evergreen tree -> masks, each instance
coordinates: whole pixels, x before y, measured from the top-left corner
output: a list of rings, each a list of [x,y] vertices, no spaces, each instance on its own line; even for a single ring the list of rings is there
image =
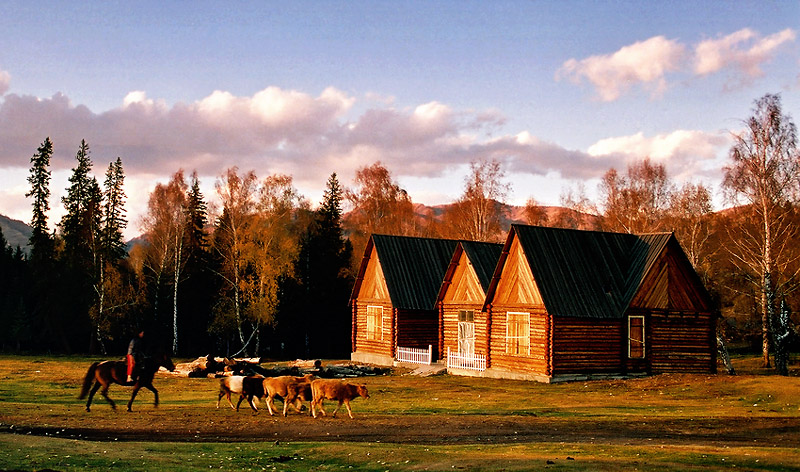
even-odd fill
[[[327,183],[323,199],[311,223],[301,238],[299,256],[295,270],[295,284],[287,284],[287,291],[291,300],[284,317],[293,320],[292,331],[301,335],[302,339],[296,340],[305,347],[303,351],[294,354],[309,356],[340,356],[350,353],[351,316],[347,303],[353,280],[349,270],[352,254],[352,244],[344,237],[341,223],[343,191],[334,172]]]
[[[97,180],[90,175],[92,164],[89,154],[89,146],[83,139],[76,156],[77,164],[72,170],[72,174],[69,179],[70,184],[66,194],[62,199],[66,212],[60,223],[61,234],[64,242],[65,255],[74,267],[85,272],[93,272],[98,263],[97,259],[99,244],[99,234],[101,219],[101,203],[102,198]]]
[[[50,208],[49,203],[50,191],[49,186],[51,178],[51,173],[49,169],[51,159],[53,152],[53,144],[48,136],[31,159],[30,175],[27,180],[31,185],[31,190],[25,196],[33,198],[33,213],[31,222],[32,232],[30,237],[31,253],[31,260],[38,261],[52,258],[54,249],[53,242],[48,230],[47,215]]]
[[[116,161],[109,164],[104,184],[104,198],[102,240],[103,253],[108,261],[117,261],[124,258],[127,253],[126,247],[123,237],[123,231],[127,225],[125,215],[124,200],[126,196],[124,192],[124,172],[121,158],[117,157]]]
[[[211,267],[213,261],[210,252],[209,244],[207,204],[201,191],[197,173],[192,172],[189,190],[187,194],[186,207],[187,228],[185,232],[185,248],[187,259],[184,271],[184,288],[180,293],[179,305],[192,316],[179,318],[179,331],[183,341],[179,348],[180,352],[190,355],[208,351],[210,342],[208,328],[212,318],[211,309],[214,294],[218,288]]]
[[[58,289],[71,298],[71,303],[62,308],[61,316],[70,320],[69,326],[74,330],[70,336],[86,335],[81,330],[90,331],[87,315],[95,301],[95,289],[101,269],[102,259],[100,255],[100,234],[102,195],[96,179],[90,175],[92,167],[89,147],[85,140],[82,140],[76,155],[76,164],[69,179],[70,184],[62,201],[66,211],[59,225],[64,246],[59,268],[60,275]]]

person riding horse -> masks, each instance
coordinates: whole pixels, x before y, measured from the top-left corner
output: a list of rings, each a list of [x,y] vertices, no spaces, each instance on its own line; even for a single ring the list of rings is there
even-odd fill
[[[133,337],[129,344],[126,358],[127,360],[127,381],[129,384],[134,382],[139,375],[144,357],[144,337],[145,333],[142,329],[137,335]]]

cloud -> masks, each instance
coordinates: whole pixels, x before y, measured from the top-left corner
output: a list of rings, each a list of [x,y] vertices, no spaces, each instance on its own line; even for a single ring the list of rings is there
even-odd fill
[[[0,96],[2,96],[9,90],[10,86],[11,77],[9,73],[0,69]]]
[[[663,92],[666,87],[665,74],[677,70],[685,54],[685,46],[676,41],[660,36],[656,36],[649,39],[626,46],[609,55],[595,55],[582,60],[570,59],[563,64],[556,75],[557,80],[563,77],[577,84],[585,79],[593,84],[602,101],[613,101],[636,84],[646,84],[653,94],[657,95]]]
[[[746,28],[720,38],[701,41],[695,48],[694,73],[701,76],[712,74],[727,68],[731,68],[743,74],[748,80],[764,75],[760,65],[772,60],[781,46],[796,39],[796,32],[790,28],[763,38],[756,32],[748,28]]]
[[[25,184],[22,176],[7,184],[2,175],[23,175],[36,148],[48,135],[54,142],[53,171],[64,178],[53,182],[53,190],[63,189],[81,138],[90,144],[96,175],[101,176],[109,162],[120,156],[125,169],[131,236],[155,182],[165,180],[177,170],[198,171],[208,199],[213,200],[213,180],[229,167],[255,171],[262,178],[275,173],[291,174],[299,190],[321,191],[329,175],[335,171],[344,185],[349,185],[357,169],[377,161],[383,162],[397,178],[430,183],[440,195],[447,191],[435,182],[450,181],[457,197],[465,164],[482,159],[497,159],[514,178],[521,181],[589,180],[598,178],[611,167],[623,168],[631,159],[648,156],[668,162],[672,177],[706,170],[702,164],[712,159],[722,144],[719,137],[696,131],[678,131],[649,138],[640,134],[600,140],[587,151],[567,149],[524,131],[514,135],[500,133],[505,117],[496,110],[455,110],[446,104],[434,101],[402,109],[386,103],[358,103],[359,114],[351,114],[357,100],[332,87],[315,96],[300,91],[269,87],[250,96],[237,96],[225,91],[216,91],[197,101],[167,106],[163,100],[151,99],[141,90],[127,94],[118,108],[98,114],[60,94],[47,98],[6,94],[0,101],[0,170],[0,186]],[[27,214],[29,205],[24,198],[4,199],[0,204],[0,214]],[[531,195],[531,188],[518,188],[524,195]],[[314,202],[319,198],[306,194]]]
[[[635,161],[648,157],[654,161],[665,165],[671,177],[678,180],[685,180],[718,173],[721,167],[718,161],[730,144],[727,134],[719,133],[710,133],[694,130],[678,130],[646,138],[642,132],[632,135],[608,138],[600,140],[588,148],[587,153],[595,157],[604,157],[617,160],[616,168],[620,169]]]
[[[599,98],[607,102],[616,100],[636,86],[641,84],[654,98],[662,95],[669,85],[668,79],[678,74],[702,77],[729,71],[736,84],[748,84],[756,78],[763,76],[762,65],[774,59],[783,45],[795,41],[797,34],[793,29],[786,29],[765,37],[751,29],[745,28],[725,36],[701,41],[692,47],[679,41],[657,36],[625,46],[612,54],[591,56],[580,60],[572,58],[564,62],[555,75],[556,80],[566,79],[579,85],[585,80],[592,84]]]

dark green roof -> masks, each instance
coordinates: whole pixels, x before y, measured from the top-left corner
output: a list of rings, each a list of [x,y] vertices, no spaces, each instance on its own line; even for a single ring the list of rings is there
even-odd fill
[[[574,230],[520,225],[512,225],[512,231],[517,237],[524,252],[548,313],[557,316],[572,316],[594,318],[616,318],[622,316],[642,281],[644,276],[671,237],[670,233],[643,235]]]
[[[371,241],[377,253],[393,306],[396,308],[414,310],[434,310],[438,292],[458,241],[453,240],[399,236],[373,235]]]
[[[475,271],[484,293],[487,291],[495,269],[503,249],[503,244],[471,241],[461,241],[460,243],[468,257]]]

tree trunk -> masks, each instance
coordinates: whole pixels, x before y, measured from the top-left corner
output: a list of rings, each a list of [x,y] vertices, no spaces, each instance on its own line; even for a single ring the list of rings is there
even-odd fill
[[[770,367],[769,353],[770,343],[770,334],[769,330],[771,307],[769,306],[771,298],[765,283],[768,276],[772,276],[771,225],[771,210],[769,202],[762,195],[762,213],[764,229],[763,251],[762,258],[763,262],[761,310],[762,322],[762,367],[766,368]]]

